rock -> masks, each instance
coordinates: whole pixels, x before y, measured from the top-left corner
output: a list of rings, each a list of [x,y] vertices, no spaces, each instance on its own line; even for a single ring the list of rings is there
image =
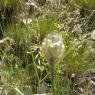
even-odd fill
[[[95,69],[89,69],[91,70],[87,70],[84,74],[83,72],[83,75],[79,77],[77,83],[76,81],[77,86],[76,87],[78,88],[79,92],[83,94],[84,95],[86,95],[83,93],[86,93],[90,92],[92,94],[90,95],[95,95]],[[87,95],[89,95],[88,93]],[[82,90],[81,91],[81,89],[82,89]],[[87,91],[88,91],[89,92],[87,92]]]
[[[27,11],[29,16],[30,16],[34,14],[35,12],[40,11],[40,7],[38,5],[36,1],[32,1],[30,0],[26,2],[25,1],[26,13]]]

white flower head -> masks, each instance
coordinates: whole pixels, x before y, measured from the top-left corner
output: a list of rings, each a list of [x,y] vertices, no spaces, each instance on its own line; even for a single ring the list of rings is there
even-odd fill
[[[93,30],[91,34],[91,37],[94,41],[95,39],[95,30]]]
[[[48,34],[48,35],[44,40],[42,44],[42,49],[45,56],[48,62],[51,63],[51,61],[55,62],[62,58],[63,56],[64,50],[64,46],[63,39],[61,35],[57,33],[52,33]]]

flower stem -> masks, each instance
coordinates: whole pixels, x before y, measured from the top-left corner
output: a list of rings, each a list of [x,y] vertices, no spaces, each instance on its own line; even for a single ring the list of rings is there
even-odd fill
[[[55,89],[54,80],[55,76],[54,71],[55,73],[54,66],[53,60],[51,64],[49,65],[51,65],[50,69],[51,67],[51,77],[52,87],[52,91],[53,95],[55,95]]]

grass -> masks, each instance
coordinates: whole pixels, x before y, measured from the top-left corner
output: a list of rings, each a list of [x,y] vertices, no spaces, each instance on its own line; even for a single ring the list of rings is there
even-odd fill
[[[5,41],[2,48],[0,48],[0,56],[1,60],[3,63],[3,67],[1,68],[0,69],[2,79],[0,80],[4,83],[0,86],[3,90],[0,90],[0,94],[3,95],[30,95],[42,93],[54,93],[54,95],[80,95],[80,93],[78,90],[79,87],[75,88],[75,83],[77,82],[79,77],[88,70],[95,67],[95,63],[92,59],[93,53],[94,55],[93,51],[95,51],[95,48],[93,47],[94,43],[90,38],[90,37],[91,36],[87,37],[81,34],[79,30],[75,30],[79,33],[74,36],[74,32],[75,28],[72,29],[68,31],[67,32],[65,28],[65,23],[63,23],[59,20],[61,16],[57,16],[59,12],[55,12],[55,9],[49,9],[49,11],[45,11],[45,9],[41,10],[42,14],[40,14],[38,18],[34,16],[32,19],[32,23],[28,24],[23,24],[23,22],[18,21],[7,26],[4,30],[3,34],[5,38],[8,37],[13,38],[14,42],[12,46],[10,45],[10,41]],[[54,73],[53,70],[51,70],[49,65],[42,51],[41,47],[43,39],[50,33],[52,32],[56,32],[56,31],[62,34],[64,42],[65,47],[65,51],[62,60],[58,60],[60,61],[54,66]],[[75,18],[72,15],[68,17],[68,14],[73,13],[66,10],[65,8],[66,13],[66,17],[62,19],[65,21],[65,20]],[[69,28],[70,23],[67,21],[67,27]],[[74,81],[72,79],[72,75],[75,74]],[[52,74],[53,78],[51,78],[51,73],[52,71]],[[28,17],[24,18],[27,20]],[[73,20],[73,24],[75,23]],[[84,93],[86,93],[89,91],[87,90],[88,91]],[[86,32],[85,35],[87,35]],[[89,94],[84,94],[87,95]]]

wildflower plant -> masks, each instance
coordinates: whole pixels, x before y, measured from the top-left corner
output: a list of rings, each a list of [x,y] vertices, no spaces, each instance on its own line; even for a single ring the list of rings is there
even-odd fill
[[[64,51],[64,46],[63,39],[61,35],[57,33],[52,33],[48,34],[48,35],[44,40],[42,44],[42,46],[43,52],[50,66],[51,70],[52,85],[52,91],[54,95],[55,95],[55,88],[54,84],[55,84],[54,80],[55,70],[54,72],[54,67],[55,63],[56,63],[63,57]]]

